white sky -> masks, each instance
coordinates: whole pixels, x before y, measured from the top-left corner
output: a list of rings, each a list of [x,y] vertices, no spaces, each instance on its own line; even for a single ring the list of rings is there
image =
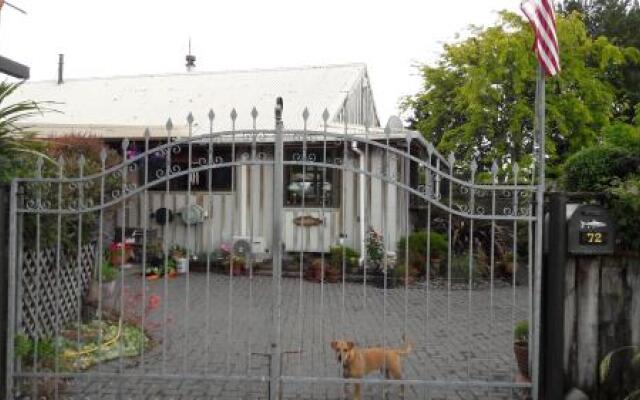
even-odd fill
[[[496,20],[498,10],[507,9],[514,11],[519,9],[520,0],[463,0],[451,1],[419,0],[369,1],[355,0],[324,0],[312,2],[303,0],[175,0],[7,0],[29,12],[25,16],[5,5],[0,16],[0,54],[30,66],[32,80],[49,80],[57,78],[57,53],[65,53],[65,78],[183,72],[189,36],[197,59],[197,71],[280,67],[337,63],[364,62],[368,65],[375,97],[382,122],[397,111],[398,100],[402,96],[418,92],[422,82],[413,65],[436,60],[444,42],[452,40],[457,32],[463,32],[469,24],[488,25]]]

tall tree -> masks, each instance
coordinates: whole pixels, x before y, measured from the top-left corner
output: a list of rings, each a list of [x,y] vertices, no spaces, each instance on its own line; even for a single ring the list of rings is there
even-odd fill
[[[618,46],[625,47],[631,47],[640,50],[640,2],[636,0],[566,0],[560,4],[560,12],[566,14],[576,11],[581,14],[586,25],[589,36],[595,39],[602,36],[607,37],[609,41]],[[628,123],[633,121],[635,114],[635,109],[640,103],[640,70],[634,62],[629,62],[610,76],[610,80],[616,91],[614,116]]]
[[[516,161],[526,164],[530,162],[533,144],[533,132],[536,60],[531,50],[533,34],[527,23],[518,14],[503,12],[498,23],[486,29],[472,28],[471,37],[460,42],[446,45],[437,65],[422,65],[421,70],[424,80],[424,89],[414,96],[405,99],[404,106],[412,115],[409,121],[443,152],[455,152],[460,157],[468,159],[474,157],[487,167],[494,158],[503,164]],[[598,142],[602,128],[608,125],[614,112],[615,89],[608,78],[630,60],[640,65],[640,53],[617,47],[605,38],[590,39],[579,13],[558,17],[558,33],[561,51],[562,72],[560,76],[547,82],[547,131],[550,138],[547,142],[547,152],[551,157],[549,165],[551,171],[569,154]]]

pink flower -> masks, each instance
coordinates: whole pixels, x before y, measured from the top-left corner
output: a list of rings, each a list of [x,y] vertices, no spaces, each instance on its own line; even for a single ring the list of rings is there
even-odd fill
[[[148,301],[147,310],[149,311],[153,311],[159,308],[161,300],[160,296],[156,294],[154,294],[149,297]]]

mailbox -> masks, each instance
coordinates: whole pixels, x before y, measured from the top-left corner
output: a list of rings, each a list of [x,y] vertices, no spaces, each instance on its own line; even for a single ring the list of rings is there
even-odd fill
[[[615,230],[613,222],[607,210],[602,207],[594,205],[581,205],[571,204],[567,206],[567,216],[568,224],[567,231],[568,235],[567,240],[568,253],[575,255],[600,255],[613,254],[615,242]]]

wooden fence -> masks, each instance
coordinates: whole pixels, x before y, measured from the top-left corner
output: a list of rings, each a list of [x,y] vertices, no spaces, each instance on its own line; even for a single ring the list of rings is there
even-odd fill
[[[640,377],[637,370],[630,368],[624,356],[613,362],[610,377],[606,382],[599,382],[598,373],[600,362],[609,352],[623,346],[640,345],[640,257],[610,257],[585,257],[569,258],[566,268],[564,354],[565,389],[578,388],[591,398],[605,399],[624,398],[632,388],[640,388]]]

